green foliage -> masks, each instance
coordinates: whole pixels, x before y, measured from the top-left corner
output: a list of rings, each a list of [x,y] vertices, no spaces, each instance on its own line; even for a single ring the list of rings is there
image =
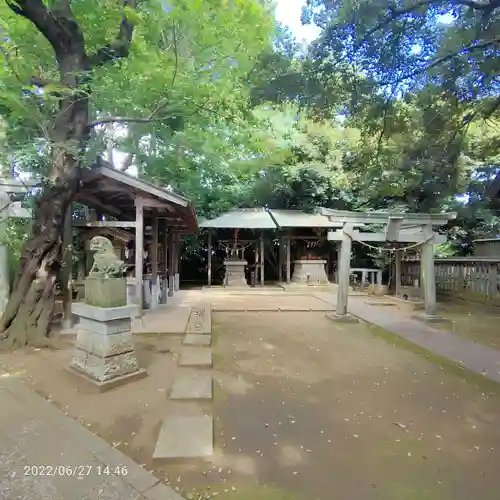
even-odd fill
[[[431,0],[417,8],[417,2],[310,0],[303,16],[321,26],[323,32],[307,53],[296,43],[289,31],[273,21],[270,3],[253,0],[170,0],[167,9],[161,0],[147,0],[127,12],[136,25],[129,57],[92,71],[91,119],[104,124],[95,127],[86,150],[89,161],[108,147],[129,155],[141,176],[185,194],[194,201],[200,217],[212,217],[235,206],[264,206],[310,210],[316,206],[360,210],[393,208],[421,212],[456,210],[460,216],[449,232],[450,244],[439,252],[469,253],[473,238],[499,233],[499,213],[492,210],[485,195],[486,187],[499,168],[498,61],[496,54],[500,9],[485,10]],[[0,1],[0,31],[7,36],[0,43],[0,112],[7,126],[0,161],[7,165],[14,156],[17,169],[45,174],[50,165],[48,133],[64,89],[58,82],[58,72],[50,47],[37,30]],[[75,17],[84,30],[88,55],[115,38],[123,11],[115,0],[71,2]],[[30,82],[33,76],[50,81],[41,94]],[[442,23],[444,13],[455,18],[453,23]],[[154,115],[151,120],[133,120]]]
[[[155,113],[155,122],[133,125],[123,144],[118,140],[116,145],[136,148],[152,131],[167,138],[172,130],[182,128],[190,120],[201,118],[209,123],[214,112],[226,116],[239,115],[246,99],[246,91],[242,82],[263,50],[270,46],[273,23],[266,7],[253,0],[222,1],[175,0],[166,9],[160,0],[151,0],[140,4],[132,16],[135,26],[129,57],[93,70],[91,104],[93,119],[109,122],[116,116],[118,123],[133,124],[135,118],[145,118]],[[8,146],[20,154],[34,154],[41,143],[48,141],[48,133],[62,94],[67,91],[58,83],[58,70],[50,45],[33,25],[11,11],[3,0],[0,4],[0,32],[6,37],[0,44],[0,112],[9,122]],[[92,54],[115,37],[123,15],[119,2],[88,0],[71,4],[73,12],[85,35],[87,54]],[[89,162],[104,149],[104,129],[97,127],[88,145]],[[43,93],[31,83],[34,78],[45,81]]]
[[[18,270],[20,257],[22,248],[27,238],[31,221],[20,219],[10,219],[7,225],[5,235],[5,240],[8,250],[8,270],[11,287],[13,284],[13,280]]]

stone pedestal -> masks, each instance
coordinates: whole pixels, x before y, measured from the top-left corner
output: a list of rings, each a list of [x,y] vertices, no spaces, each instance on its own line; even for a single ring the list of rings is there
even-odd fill
[[[127,304],[127,282],[126,278],[106,278],[88,277],[85,281],[85,302],[87,304],[103,308],[111,308],[123,306]]]
[[[79,375],[101,392],[126,382],[146,376],[146,371],[139,368],[131,331],[131,318],[136,314],[136,305],[127,305],[116,307],[98,307],[83,303],[73,303],[73,313],[79,317],[78,332],[70,370]]]
[[[226,271],[226,276],[225,281],[227,287],[248,287],[248,285],[245,276],[245,267],[247,264],[247,260],[224,260],[224,264]]]
[[[291,282],[292,284],[311,285],[311,286],[318,285],[325,285],[329,284],[325,269],[326,260],[293,260],[294,270]]]

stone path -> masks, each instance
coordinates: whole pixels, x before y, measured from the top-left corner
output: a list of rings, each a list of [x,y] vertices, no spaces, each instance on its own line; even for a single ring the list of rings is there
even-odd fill
[[[150,473],[28,388],[18,378],[1,375],[0,380],[0,432],[0,498],[10,500],[182,500],[181,496]]]
[[[191,346],[186,346],[182,348],[178,362],[179,366],[186,367],[192,367],[207,368],[212,367],[212,352],[209,347]]]
[[[333,311],[332,305],[310,294],[291,294],[280,292],[273,294],[248,296],[235,294],[227,295],[218,294],[211,296],[210,301],[213,312],[263,312],[278,311],[285,312],[298,311],[302,312],[323,311]]]
[[[211,344],[211,335],[197,334],[195,334],[187,333],[183,341],[184,346],[185,345],[196,346],[210,346]]]
[[[200,399],[211,400],[213,395],[213,384],[212,375],[208,373],[200,373],[196,371],[192,373],[183,372],[174,382],[170,396],[170,399],[175,400],[195,400]]]
[[[186,405],[183,412],[182,403],[178,403],[177,410],[164,419],[153,455],[155,459],[197,458],[213,455],[213,415],[204,413],[199,409],[194,409],[200,414],[193,414],[192,403],[196,401],[211,401],[213,397],[213,377],[210,368],[212,368],[211,329],[211,308],[209,303],[205,303],[194,306],[189,320],[178,361],[179,366],[183,367],[173,384],[169,399],[173,401],[183,401]]]
[[[156,447],[154,453],[153,458],[196,458],[200,457],[211,456],[213,452],[213,417],[210,415],[204,415],[190,416],[187,415],[183,416],[172,416],[164,420]]]
[[[500,383],[500,351],[460,337],[448,331],[434,328],[417,319],[410,318],[402,313],[396,308],[380,307],[366,302],[366,297],[349,297],[348,306],[348,312],[368,322],[376,325],[428,350],[451,360],[478,374]],[[336,304],[336,294],[319,293],[315,296],[332,304]]]

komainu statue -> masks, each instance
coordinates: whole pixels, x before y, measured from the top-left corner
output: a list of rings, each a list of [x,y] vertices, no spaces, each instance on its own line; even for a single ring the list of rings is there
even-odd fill
[[[123,261],[117,258],[111,242],[106,238],[102,236],[95,236],[90,241],[89,250],[94,253],[93,257],[94,261],[93,265],[89,273],[89,277],[104,278],[116,278],[123,277],[126,267]]]

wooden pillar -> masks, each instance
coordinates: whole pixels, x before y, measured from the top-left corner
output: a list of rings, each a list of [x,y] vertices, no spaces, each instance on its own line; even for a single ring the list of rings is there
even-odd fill
[[[179,291],[180,285],[180,276],[179,271],[180,267],[181,249],[181,240],[180,233],[176,231],[174,238],[175,251],[174,272],[174,286],[175,291]]]
[[[89,249],[90,241],[88,238],[85,238],[84,247],[85,269],[85,276],[87,276],[93,264],[93,258],[92,254]],[[88,222],[94,222],[98,220],[98,216],[95,210],[88,210]]]
[[[264,236],[263,232],[261,232],[260,237],[260,286],[264,286],[265,275],[264,271],[265,271],[264,267],[265,263],[264,242]]]
[[[174,246],[175,248],[174,229],[170,229],[168,236],[168,253],[169,257],[168,266],[168,275],[169,273],[168,280],[169,284],[168,291],[168,296],[171,297],[174,295],[175,281],[174,265],[175,257],[175,253]]]
[[[327,240],[327,260],[326,269],[327,281],[330,281],[331,269],[332,264],[331,255],[331,251],[330,244]]]
[[[349,285],[350,267],[351,253],[352,241],[350,235],[349,235],[353,228],[351,224],[345,224],[343,228],[343,233],[341,243],[338,271],[338,284],[337,301],[336,314],[339,316],[345,316],[347,313],[347,309]]]
[[[143,219],[144,211],[142,200],[136,200],[136,216],[135,239],[135,281],[135,302],[138,306],[137,317],[142,317],[143,303],[143,257],[144,235]]]
[[[258,284],[257,283],[259,279],[260,259],[259,245],[257,240],[255,241],[254,242],[254,254],[255,258],[254,277],[254,286]],[[227,276],[227,268],[226,270],[226,278]]]
[[[208,232],[208,236],[207,261],[207,284],[209,288],[211,286],[212,278],[212,235],[211,231]]]
[[[425,314],[429,316],[435,316],[436,312],[436,287],[434,263],[434,255],[433,242],[431,239],[430,241],[423,243],[421,251],[421,262],[423,279],[425,308]],[[430,238],[433,234],[432,225],[428,224],[423,229],[424,239]]]
[[[63,259],[64,265],[61,275],[61,284],[63,291],[63,329],[70,329],[72,326],[72,248],[73,241],[72,236],[72,204],[70,204],[65,215],[63,242],[64,255]]]
[[[401,251],[396,249],[395,254],[395,294],[398,298],[401,294],[402,270],[401,272]]]
[[[278,264],[278,282],[282,282],[283,280],[283,258],[284,254],[283,243],[283,237],[284,236],[280,235],[279,239],[279,243]]]
[[[162,277],[163,281],[162,286],[162,303],[165,304],[167,303],[168,291],[168,260],[169,256],[168,245],[168,228],[166,219],[164,221],[162,235],[162,240],[161,240],[163,247],[163,262]]]
[[[158,250],[158,232],[159,230],[158,215],[155,209],[153,212],[152,225],[152,240],[150,248],[151,266],[151,306],[150,306],[152,310],[156,309],[159,303],[158,296]]]
[[[291,284],[291,239],[288,237],[286,241],[286,280],[287,284]]]

